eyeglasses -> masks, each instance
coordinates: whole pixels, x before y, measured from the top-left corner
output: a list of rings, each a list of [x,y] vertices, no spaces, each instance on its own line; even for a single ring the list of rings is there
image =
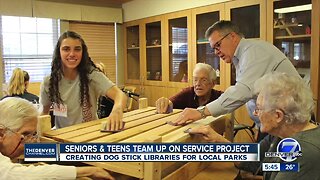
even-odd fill
[[[256,107],[253,112],[254,115],[256,116],[260,115],[261,112],[265,110],[263,109],[259,109],[261,108]]]
[[[205,78],[199,78],[201,79],[197,78],[194,77],[193,80],[193,84],[197,84],[199,82],[201,84],[207,84],[211,81],[209,79]]]
[[[38,139],[38,134],[37,132],[26,134],[21,134],[15,131],[11,130],[11,129],[4,126],[5,125],[0,124],[0,129],[5,129],[3,130],[8,131],[14,134],[20,135],[21,137],[21,143],[28,142],[30,142],[36,139]]]
[[[221,44],[222,40],[226,38],[230,33],[228,33],[224,36],[211,47],[215,50],[220,50],[221,46]]]
[[[10,129],[10,128],[5,127],[4,125],[0,124],[0,129],[2,129],[6,131],[10,131],[9,132],[19,136],[20,134],[20,140],[13,150],[9,155],[10,156],[14,154],[22,143],[31,142],[32,142],[37,139],[38,139],[38,135],[37,132],[35,132],[31,134],[30,133],[25,135],[19,133]]]
[[[260,115],[261,112],[265,110],[266,109],[262,109],[261,107],[261,109],[257,107],[256,108],[253,112],[255,116],[256,116]],[[279,108],[277,108],[277,110],[279,110],[285,115],[287,115],[283,109]],[[272,109],[275,110],[276,110],[276,109]]]

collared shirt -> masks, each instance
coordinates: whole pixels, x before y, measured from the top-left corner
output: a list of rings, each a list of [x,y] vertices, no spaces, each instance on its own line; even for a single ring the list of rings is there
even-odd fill
[[[170,100],[173,104],[173,108],[176,109],[192,108],[196,108],[199,107],[198,98],[195,93],[194,91],[194,87],[187,87],[189,88],[184,88],[182,91],[175,95],[171,97],[170,96]],[[220,96],[223,92],[212,89],[210,99],[204,104],[206,104],[215,100]]]
[[[257,80],[267,73],[275,71],[282,72],[300,77],[298,73],[295,68],[287,57],[278,49],[273,45],[267,42],[259,40],[248,40],[243,38],[240,41],[236,49],[233,60],[236,70],[236,84],[227,88],[225,92],[216,100],[206,105],[208,109],[213,116],[218,116],[224,114],[229,113],[235,110],[250,100],[256,98],[255,96],[253,87],[256,80]]]

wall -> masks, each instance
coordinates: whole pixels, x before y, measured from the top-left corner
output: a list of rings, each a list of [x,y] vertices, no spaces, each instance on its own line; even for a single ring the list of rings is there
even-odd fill
[[[124,15],[123,16],[123,21],[125,22],[144,18],[158,15],[188,9],[219,3],[229,1],[231,0],[135,0],[123,4],[122,6]]]
[[[120,8],[103,7],[97,6],[92,6],[76,4],[70,4],[66,3],[45,1],[35,0],[0,0],[0,15],[26,16],[31,17],[37,17],[50,18],[70,20],[86,21],[95,22],[113,22],[122,23],[122,9]]]
[[[40,84],[42,83],[38,82],[33,82],[35,83],[29,83],[29,85],[27,91],[30,93],[34,94],[38,96],[40,96]]]
[[[32,0],[0,0],[0,15],[4,15],[19,16],[24,16],[31,17],[32,15]]]

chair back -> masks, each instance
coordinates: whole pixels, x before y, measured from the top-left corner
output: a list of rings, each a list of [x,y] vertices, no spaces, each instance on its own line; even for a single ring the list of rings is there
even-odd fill
[[[131,98],[129,97],[127,101],[126,111],[131,111],[132,109],[133,98]],[[133,93],[135,93],[136,87],[134,86],[126,86],[125,85],[124,90],[129,91]]]

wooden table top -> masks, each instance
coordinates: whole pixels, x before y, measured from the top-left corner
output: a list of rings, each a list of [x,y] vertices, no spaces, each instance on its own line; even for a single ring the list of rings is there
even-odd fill
[[[161,136],[162,138],[161,142],[177,142],[177,137],[185,138],[185,137],[190,135],[183,132],[185,130],[192,127],[209,124],[217,119],[221,118],[221,116],[216,118],[212,117],[208,117],[194,123],[184,126],[174,126],[167,124],[167,121],[175,120],[178,117],[182,110],[174,109],[173,113],[167,114],[157,114],[155,107],[147,107],[147,108],[131,111],[124,114],[125,129],[123,131],[115,133],[105,132],[100,132],[101,124],[102,122],[106,121],[106,118],[92,121],[71,126],[55,130],[53,130],[43,133],[45,137],[53,139],[59,142],[76,142],[74,143],[87,142],[97,143],[99,142],[103,143],[124,142],[148,142],[148,139],[152,136]]]

